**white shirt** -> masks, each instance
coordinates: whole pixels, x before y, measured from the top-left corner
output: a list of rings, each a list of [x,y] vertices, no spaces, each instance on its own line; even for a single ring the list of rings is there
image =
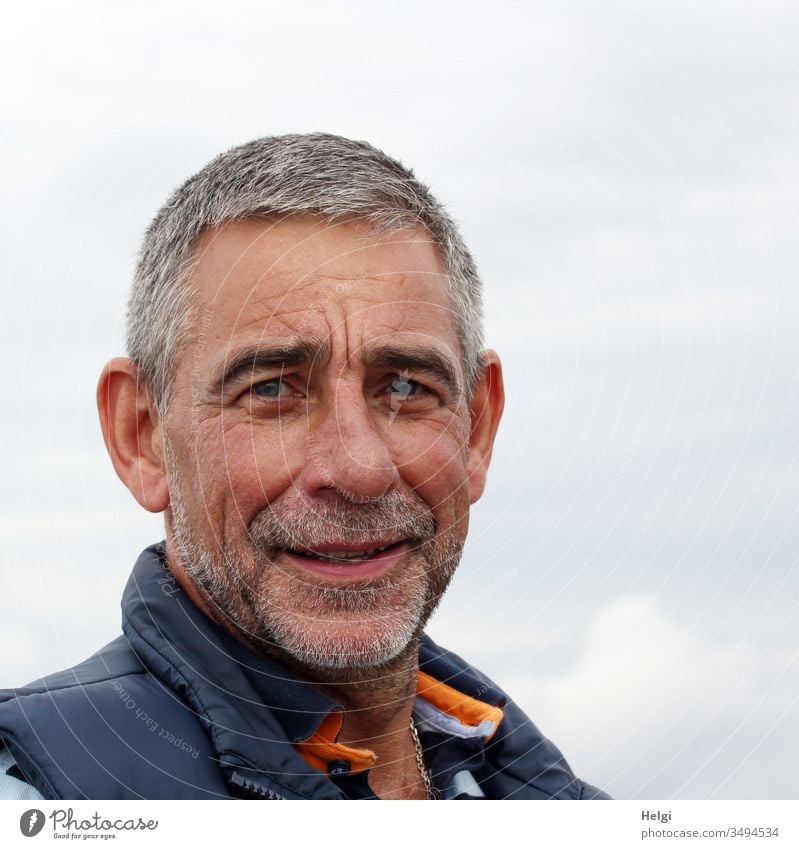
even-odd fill
[[[7,770],[16,765],[15,761],[8,749],[0,743],[0,800],[41,800],[45,799],[32,785],[13,776],[7,774]]]

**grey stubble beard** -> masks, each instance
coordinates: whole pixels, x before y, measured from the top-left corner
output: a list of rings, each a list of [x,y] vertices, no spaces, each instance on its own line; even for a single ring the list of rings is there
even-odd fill
[[[256,515],[247,528],[244,552],[221,537],[210,548],[193,529],[183,494],[182,480],[170,451],[166,450],[170,474],[170,503],[168,522],[173,544],[187,575],[210,604],[219,621],[244,642],[259,651],[280,658],[287,656],[295,665],[312,670],[337,673],[377,671],[391,663],[416,642],[449,583],[459,561],[464,541],[453,532],[440,537],[431,510],[416,498],[397,491],[380,500],[363,504],[342,498],[311,504],[273,504]],[[300,576],[275,561],[274,550],[283,548],[310,549],[331,537],[331,527],[354,545],[386,533],[414,541],[412,551],[405,555],[403,571],[341,587]],[[367,622],[366,634],[359,635]]]

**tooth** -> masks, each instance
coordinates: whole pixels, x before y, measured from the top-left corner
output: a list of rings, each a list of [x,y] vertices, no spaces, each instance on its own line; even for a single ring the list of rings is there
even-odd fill
[[[360,557],[369,554],[370,552],[347,550],[343,550],[339,551],[334,551],[324,552],[324,556],[340,558],[347,558]]]
[[[301,554],[307,557],[319,559],[328,562],[340,562],[344,561],[357,562],[364,560],[384,551],[394,544],[389,544],[384,546],[372,548],[367,550],[341,550],[325,552],[318,552],[312,549],[302,550],[296,550],[296,553]]]
[[[385,549],[382,548],[373,548],[366,550],[345,550],[324,552],[324,556],[340,558],[361,558],[370,556]]]

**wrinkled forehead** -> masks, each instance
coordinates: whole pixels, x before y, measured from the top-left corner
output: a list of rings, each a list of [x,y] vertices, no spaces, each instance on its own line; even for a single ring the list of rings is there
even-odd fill
[[[315,215],[279,217],[238,220],[204,230],[197,241],[194,251],[194,267],[191,279],[192,288],[203,302],[218,298],[223,289],[226,300],[244,291],[264,297],[285,295],[317,280],[351,280],[358,275],[401,278],[410,274],[425,274],[432,290],[447,279],[438,248],[424,226],[375,233],[369,223],[358,219],[347,219],[331,222]]]
[[[365,222],[351,221],[329,223],[314,217],[294,217],[272,221],[249,220],[232,222],[202,234],[197,245],[194,270],[190,281],[196,305],[209,311],[212,319],[240,318],[264,307],[264,317],[312,308],[323,302],[367,301],[392,307],[408,306],[415,301],[449,307],[449,285],[438,250],[424,228],[374,234]]]
[[[366,223],[355,219],[331,223],[314,216],[296,216],[282,219],[252,219],[232,222],[203,232],[196,246],[194,268],[189,282],[200,323],[188,345],[230,349],[268,337],[289,341],[304,336],[333,336],[346,325],[347,333],[359,336],[401,334],[427,337],[452,350],[456,360],[461,358],[449,285],[439,250],[424,227],[377,233]]]

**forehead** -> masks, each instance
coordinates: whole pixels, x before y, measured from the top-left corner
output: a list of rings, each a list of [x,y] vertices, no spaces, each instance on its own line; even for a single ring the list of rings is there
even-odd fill
[[[344,334],[361,342],[380,334],[421,334],[452,346],[458,345],[447,277],[437,248],[424,228],[373,234],[364,222],[350,221],[331,224],[313,216],[268,220],[235,221],[202,233],[195,251],[196,262],[191,279],[192,297],[202,316],[202,339],[207,350],[272,338],[284,339],[306,335],[329,337]]]

